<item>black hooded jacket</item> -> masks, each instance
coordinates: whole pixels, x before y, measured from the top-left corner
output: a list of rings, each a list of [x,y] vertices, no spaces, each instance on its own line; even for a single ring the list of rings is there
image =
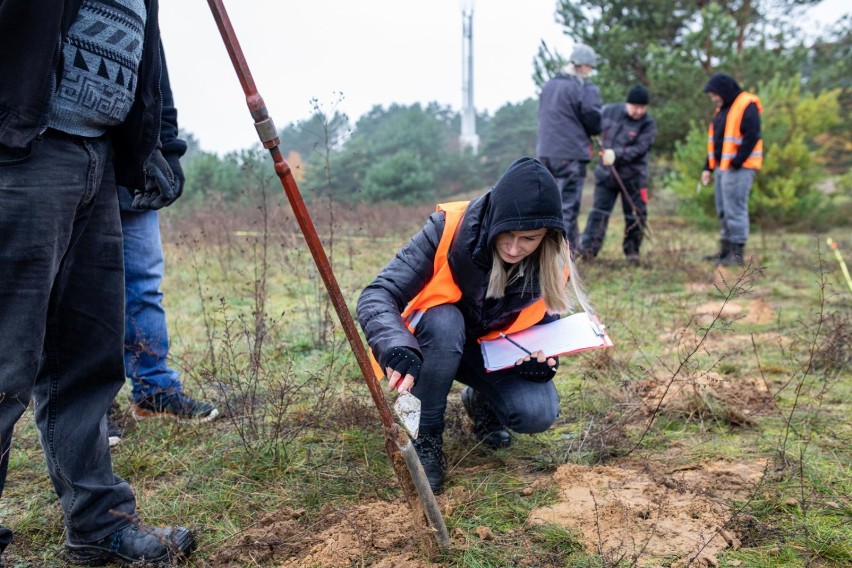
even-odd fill
[[[721,97],[723,102],[718,112],[713,119],[714,135],[714,153],[717,164],[721,162],[725,128],[728,113],[734,101],[743,90],[731,76],[723,73],[714,73],[702,91],[715,93]],[[751,153],[761,136],[761,127],[760,114],[756,105],[752,103],[746,107],[741,124],[743,139],[735,157],[731,161],[731,168],[739,169]],[[709,161],[705,161],[704,169],[709,170]]]
[[[464,316],[468,339],[478,338],[489,331],[507,327],[521,310],[541,298],[541,293],[536,273],[532,286],[524,286],[522,278],[509,286],[503,298],[486,300],[485,296],[492,260],[494,239],[502,232],[545,228],[557,230],[564,235],[560,194],[554,178],[539,161],[526,157],[514,162],[490,191],[471,201],[457,230],[448,254],[448,261],[454,278],[463,295],[456,305]],[[420,354],[418,342],[402,322],[401,313],[410,301],[423,289],[433,276],[435,254],[443,233],[445,220],[443,212],[435,212],[429,218],[424,228],[410,240],[362,293],[357,304],[357,317],[377,361],[391,348],[399,346],[411,348]]]

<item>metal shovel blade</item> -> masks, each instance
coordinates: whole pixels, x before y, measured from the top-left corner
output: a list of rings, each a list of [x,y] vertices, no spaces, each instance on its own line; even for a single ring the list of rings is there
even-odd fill
[[[412,439],[416,439],[418,435],[421,410],[421,401],[409,392],[403,392],[398,397],[393,407],[396,414],[405,430]]]

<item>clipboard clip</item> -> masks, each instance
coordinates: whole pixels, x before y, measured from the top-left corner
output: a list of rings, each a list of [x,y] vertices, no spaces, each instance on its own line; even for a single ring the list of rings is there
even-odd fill
[[[592,328],[596,336],[601,337],[605,337],[605,326],[599,323],[596,316],[589,314],[589,321]]]

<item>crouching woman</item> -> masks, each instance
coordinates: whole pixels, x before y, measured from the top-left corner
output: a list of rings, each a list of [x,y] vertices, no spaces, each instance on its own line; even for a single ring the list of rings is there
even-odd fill
[[[486,373],[479,341],[557,319],[570,308],[570,296],[565,284],[572,268],[565,236],[560,193],[554,178],[542,164],[531,157],[515,160],[491,190],[472,201],[440,204],[425,225],[363,291],[357,305],[357,315],[371,350],[388,378],[390,388],[403,392],[409,390],[422,402],[419,437],[413,442],[434,493],[443,490],[446,463],[442,446],[447,397],[455,380],[467,385],[462,392],[463,405],[472,420],[477,438],[492,449],[511,445],[509,430],[519,433],[536,433],[548,430],[559,414],[559,398],[552,380],[559,361],[538,351],[519,359],[513,368]]]

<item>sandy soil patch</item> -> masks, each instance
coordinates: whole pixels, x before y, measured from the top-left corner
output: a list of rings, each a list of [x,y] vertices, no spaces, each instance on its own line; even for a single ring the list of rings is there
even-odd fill
[[[611,560],[624,559],[642,566],[685,566],[691,561],[691,566],[718,566],[718,552],[730,547],[736,549],[741,544],[735,533],[725,528],[732,513],[725,501],[732,498],[744,498],[759,485],[765,467],[764,463],[736,464],[725,462],[710,462],[667,470],[660,464],[644,463],[630,467],[582,466],[569,464],[559,467],[553,478],[559,486],[561,502],[534,510],[527,521],[531,524],[556,524],[575,531],[589,552],[597,552]]]
[[[775,408],[774,399],[761,377],[738,377],[723,375],[713,371],[682,378],[659,376],[631,383],[632,392],[638,397],[643,415],[650,415],[656,411],[665,414],[699,419],[711,415],[737,425],[751,424],[751,417]]]
[[[328,505],[320,513],[320,518],[310,530],[295,522],[300,512],[287,509],[268,515],[254,526],[244,531],[239,541],[227,551],[220,552],[211,560],[214,566],[244,566],[277,561],[282,568],[347,568],[351,566],[370,566],[376,568],[430,568],[436,565],[423,560],[410,511],[403,501],[390,503],[378,502],[359,504],[340,511]]]

